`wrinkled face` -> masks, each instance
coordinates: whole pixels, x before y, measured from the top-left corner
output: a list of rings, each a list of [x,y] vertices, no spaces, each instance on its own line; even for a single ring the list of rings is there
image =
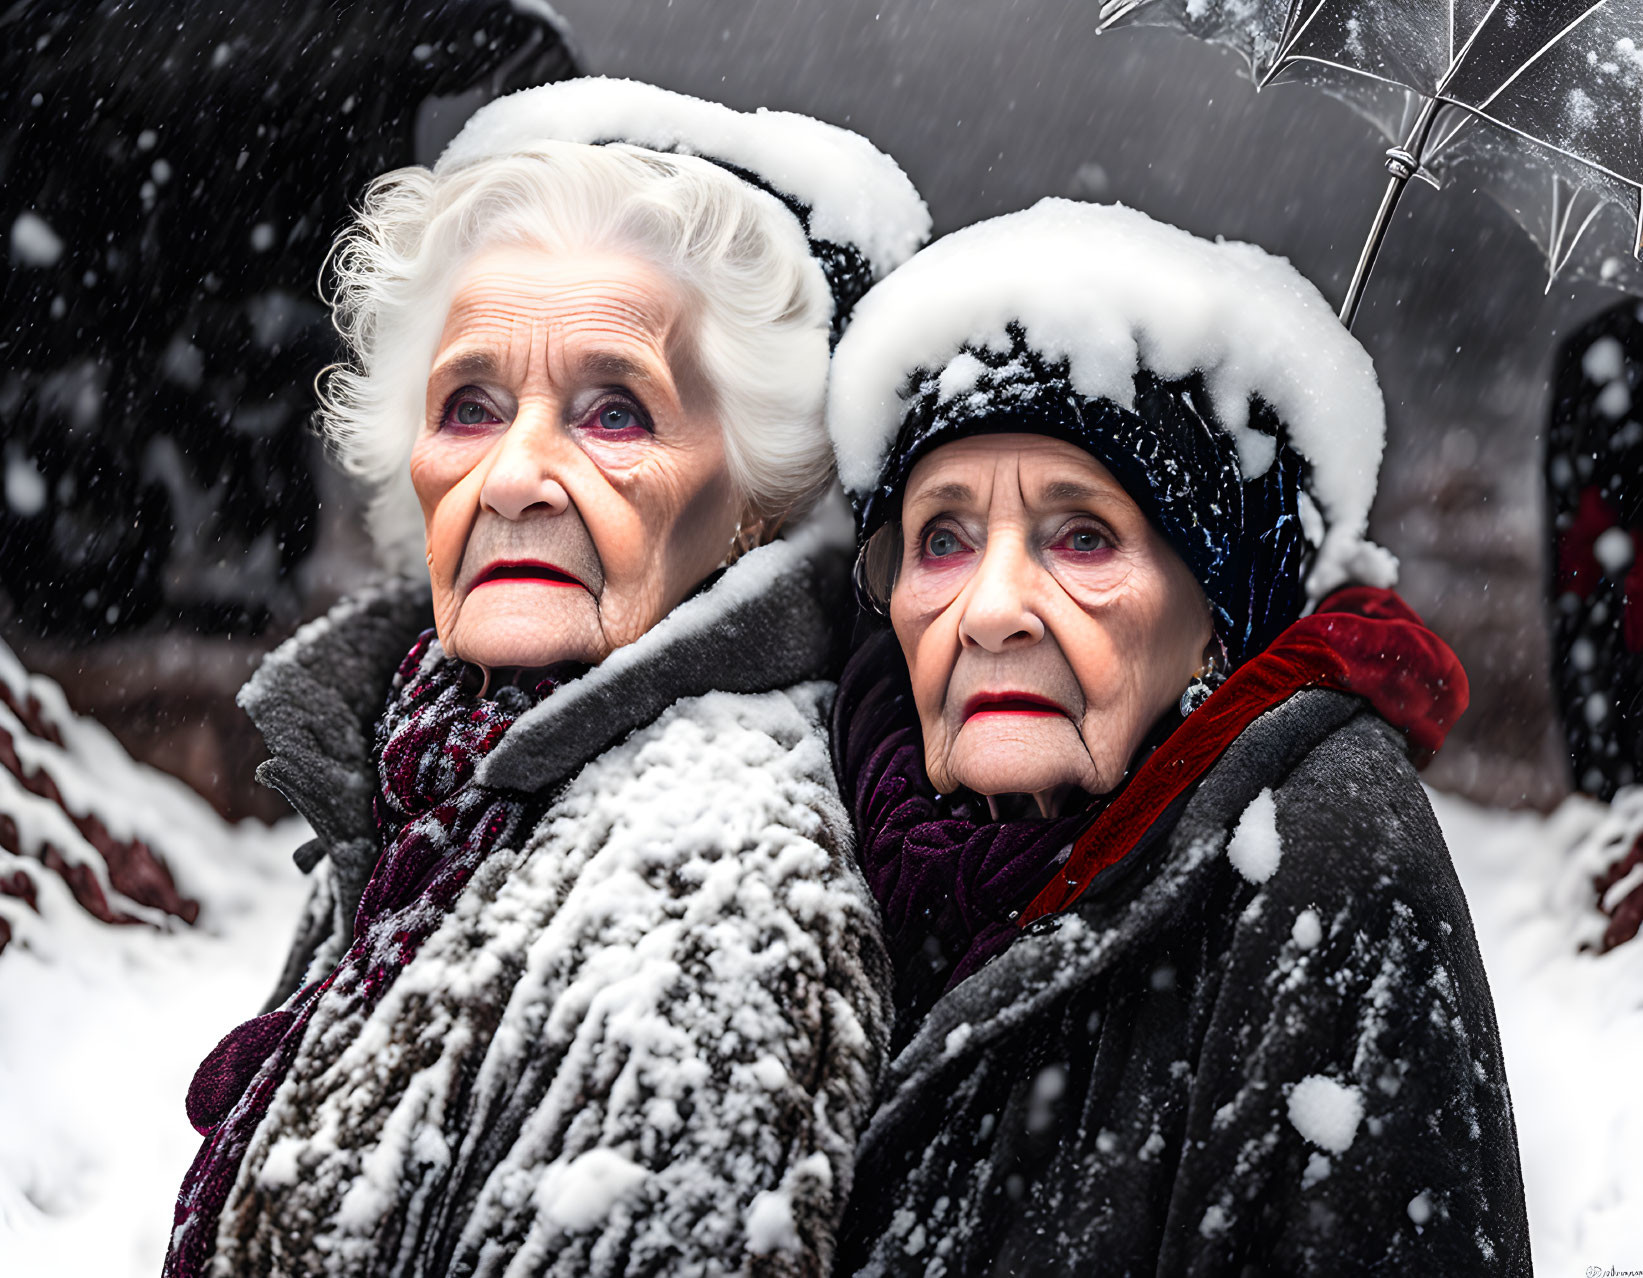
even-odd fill
[[[1103,465],[1074,445],[1041,435],[982,435],[939,447],[918,462],[909,478],[902,513],[903,554],[890,605],[892,623],[907,661],[931,780],[944,793],[963,786],[982,794],[1033,794],[1044,812],[1056,811],[1072,788],[1099,795],[1116,787],[1149,729],[1177,699],[1205,659],[1213,634],[1207,601],[1186,566]]]
[[[410,474],[424,514],[437,631],[446,652],[487,667],[538,667],[565,660],[593,663],[644,634],[722,561],[738,519],[718,419],[690,359],[689,313],[676,286],[648,263],[616,253],[561,254],[511,246],[478,253],[458,278],[427,384],[425,417],[410,459]]]

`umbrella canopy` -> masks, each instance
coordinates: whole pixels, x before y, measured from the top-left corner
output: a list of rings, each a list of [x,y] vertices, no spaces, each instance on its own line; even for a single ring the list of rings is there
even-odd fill
[[[1167,25],[1238,50],[1258,84],[1308,82],[1350,103],[1396,143],[1386,155],[1393,177],[1341,315],[1349,324],[1388,220],[1410,176],[1432,181],[1467,180],[1494,196],[1522,223],[1547,255],[1549,281],[1565,274],[1631,288],[1643,287],[1643,0],[1104,0],[1099,14],[1102,29],[1128,24]]]

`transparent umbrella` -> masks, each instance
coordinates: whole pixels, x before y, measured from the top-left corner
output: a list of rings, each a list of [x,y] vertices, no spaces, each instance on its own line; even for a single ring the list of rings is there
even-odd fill
[[[1350,327],[1388,226],[1408,180],[1418,177],[1436,186],[1463,179],[1488,192],[1521,223],[1547,255],[1547,288],[1562,275],[1643,291],[1643,0],[1102,0],[1099,17],[1102,30],[1128,24],[1170,26],[1239,51],[1259,87],[1281,82],[1307,82],[1347,102],[1377,125],[1394,144],[1385,155],[1392,175],[1340,313]]]

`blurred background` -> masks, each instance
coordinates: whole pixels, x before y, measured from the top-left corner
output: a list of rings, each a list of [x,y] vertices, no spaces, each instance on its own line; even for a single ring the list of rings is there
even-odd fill
[[[72,135],[100,148],[83,166],[9,175],[2,220],[13,228],[6,299],[33,317],[6,362],[49,370],[23,393],[14,375],[0,385],[7,505],[0,512],[0,637],[140,757],[187,780],[228,817],[280,815],[280,800],[250,781],[260,744],[231,699],[261,653],[370,573],[353,499],[306,432],[310,381],[332,352],[315,285],[326,242],[366,177],[398,162],[431,161],[469,112],[500,89],[558,75],[563,54],[533,28],[542,6],[522,0],[428,34],[390,5],[356,6],[346,57],[328,58],[296,21],[203,19],[158,64],[124,73],[151,129],[101,115],[73,121]],[[799,109],[862,131],[897,157],[930,201],[938,233],[1054,195],[1127,203],[1199,233],[1251,240],[1288,258],[1338,302],[1385,181],[1382,138],[1348,107],[1300,85],[1257,91],[1229,52],[1153,29],[1098,34],[1091,0],[558,0],[576,58],[587,71],[637,77],[734,105]],[[1550,688],[1542,453],[1557,342],[1621,295],[1592,285],[1546,287],[1542,254],[1492,199],[1462,188],[1438,192],[1415,183],[1393,228],[1355,329],[1378,362],[1390,410],[1390,437],[1372,533],[1403,560],[1402,593],[1457,648],[1472,679],[1472,706],[1428,776],[1432,784],[1493,804],[1550,808],[1571,785]],[[26,127],[72,130],[29,117],[32,80],[69,83],[80,68],[43,50],[11,105]],[[146,297],[156,257],[167,262],[169,297]],[[119,16],[83,7],[116,41]],[[87,31],[56,34],[59,48],[87,48]]]

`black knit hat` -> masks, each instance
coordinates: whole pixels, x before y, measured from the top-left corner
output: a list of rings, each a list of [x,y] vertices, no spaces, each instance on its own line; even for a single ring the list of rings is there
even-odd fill
[[[1167,383],[1146,370],[1136,373],[1134,407],[1080,396],[1070,383],[1066,360],[1052,361],[1031,347],[1020,324],[1011,324],[1007,349],[966,349],[983,367],[969,393],[944,401],[940,394],[941,371],[920,373],[909,390],[901,429],[879,482],[856,506],[858,528],[863,540],[897,517],[909,474],[920,459],[940,445],[982,434],[1027,433],[1064,439],[1091,454],[1107,468],[1184,561],[1205,592],[1213,612],[1216,632],[1235,664],[1258,651],[1301,614],[1305,601],[1304,580],[1316,553],[1301,527],[1300,500],[1310,466],[1290,445],[1285,428],[1266,404],[1255,405],[1250,426],[1274,438],[1274,462],[1258,476],[1245,481],[1232,438],[1216,421],[1201,375]]]

